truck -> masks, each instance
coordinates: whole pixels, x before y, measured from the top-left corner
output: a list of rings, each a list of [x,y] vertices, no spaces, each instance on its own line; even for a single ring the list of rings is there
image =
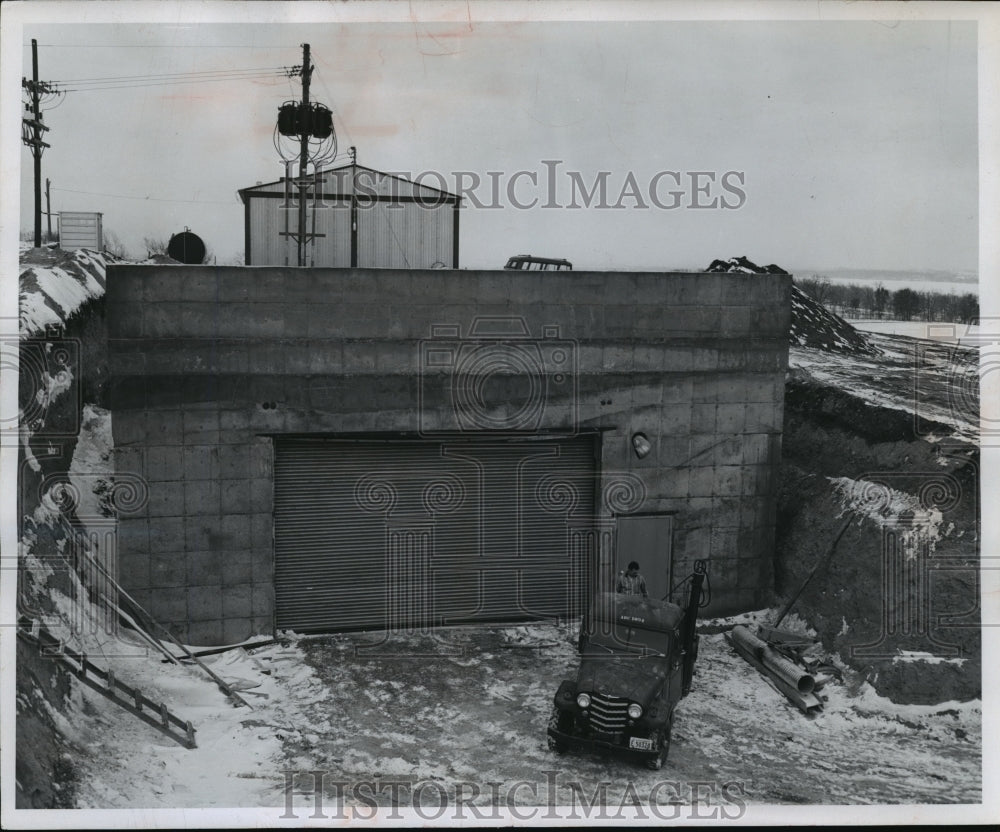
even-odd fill
[[[523,254],[510,257],[503,269],[512,270],[572,270],[573,266],[570,260],[540,257],[527,254]]]
[[[676,705],[690,690],[698,648],[696,622],[707,572],[706,561],[696,560],[693,573],[684,581],[691,583],[686,608],[664,600],[607,592],[597,593],[582,624],[579,643],[580,663],[575,679],[564,679],[556,692],[547,732],[549,748],[559,754],[575,748],[603,753],[622,752],[645,763],[651,770],[659,770],[667,758]]]

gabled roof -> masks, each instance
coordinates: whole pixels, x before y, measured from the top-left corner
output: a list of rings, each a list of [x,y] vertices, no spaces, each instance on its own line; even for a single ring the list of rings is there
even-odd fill
[[[373,175],[368,180],[368,185],[382,185],[388,180],[393,180],[392,194],[411,197],[418,196],[449,202],[460,202],[460,197],[447,191],[428,185],[410,180],[401,175],[388,173],[357,164],[349,164],[319,171],[319,175],[324,178],[324,184],[332,177],[335,184],[342,179],[346,181],[355,181],[355,177],[360,173]],[[255,193],[264,194],[284,191],[285,177],[271,182],[257,184],[238,190],[241,199],[245,204],[248,196],[252,197]],[[338,189],[327,194],[327,196],[340,195],[349,196],[351,191]]]

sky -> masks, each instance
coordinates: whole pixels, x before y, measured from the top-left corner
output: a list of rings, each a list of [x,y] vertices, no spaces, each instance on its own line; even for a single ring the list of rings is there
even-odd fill
[[[978,270],[979,189],[976,22],[762,21],[478,21],[454,3],[451,22],[316,22],[308,24],[191,22],[43,23],[23,25],[22,75],[31,75],[30,40],[38,39],[39,77],[68,91],[47,105],[43,177],[51,180],[51,210],[101,211],[104,225],[135,254],[145,254],[144,238],[164,239],[187,228],[201,236],[220,263],[233,262],[244,250],[243,208],[237,190],[282,175],[272,136],[279,104],[300,97],[300,79],[279,72],[300,62],[307,41],[316,67],[310,96],[332,108],[341,152],[355,145],[360,163],[383,171],[401,172],[454,192],[466,189],[461,221],[461,265],[470,268],[497,268],[517,252],[568,259],[579,269],[696,269],[737,254],[797,271],[828,268]],[[166,74],[222,73],[258,68],[272,70],[270,77],[163,84]],[[31,156],[21,147],[21,229],[32,228]],[[585,193],[604,180],[606,199],[595,191],[588,207]]]

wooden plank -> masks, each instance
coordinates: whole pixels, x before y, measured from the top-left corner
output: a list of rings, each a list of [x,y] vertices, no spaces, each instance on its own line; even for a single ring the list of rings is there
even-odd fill
[[[101,574],[121,597],[123,597],[138,610],[154,625],[160,629],[174,645],[180,648],[183,653],[201,667],[213,680],[224,693],[237,703],[252,709],[248,702],[241,697],[236,691],[202,662],[184,645],[179,642],[168,629],[151,617],[139,603],[121,587],[113,576],[85,549],[80,547],[84,556]],[[170,657],[176,661],[176,657]]]
[[[165,704],[154,703],[138,691],[116,680],[111,669],[105,671],[94,665],[81,654],[64,647],[63,652],[50,654],[70,668],[78,680],[185,747],[190,749],[196,747],[194,736],[195,730],[189,721],[181,720],[167,710]],[[27,641],[43,648],[59,641],[43,630],[38,635],[46,638],[37,637],[23,627],[18,626],[18,635]],[[177,725],[182,732],[172,730],[171,724]],[[118,693],[125,693],[125,698],[121,697]]]
[[[786,645],[790,646],[797,645],[807,646],[816,643],[816,639],[805,635],[791,632],[766,625],[760,625],[758,632],[758,637],[763,640],[773,645]]]

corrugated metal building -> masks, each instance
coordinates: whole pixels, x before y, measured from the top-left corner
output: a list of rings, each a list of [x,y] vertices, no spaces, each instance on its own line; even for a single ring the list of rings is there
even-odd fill
[[[99,251],[103,250],[102,214],[93,212],[72,212],[64,211],[59,213],[59,246],[64,250],[70,250],[84,248]]]
[[[307,248],[306,265],[321,267],[406,268],[459,268],[459,196],[356,164],[319,172],[313,180],[307,202],[306,232],[313,236]],[[295,182],[284,179],[239,190],[245,206],[245,261],[247,266],[273,266],[296,265],[297,253],[294,235],[298,233],[299,215]]]

